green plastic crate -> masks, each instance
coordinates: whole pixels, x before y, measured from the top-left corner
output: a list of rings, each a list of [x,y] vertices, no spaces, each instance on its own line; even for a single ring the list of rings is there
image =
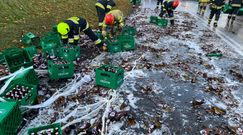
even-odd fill
[[[124,70],[122,68],[109,65],[104,65],[100,67],[95,70],[96,75],[95,79],[96,77],[96,85],[102,86],[113,89],[116,89],[123,83],[124,79]],[[110,69],[114,69],[115,71],[116,72],[112,72],[108,70]]]
[[[74,66],[73,62],[68,61],[64,60],[52,61],[54,60],[49,60],[48,63],[48,71],[49,75],[52,80],[57,80],[63,78],[69,78],[73,77],[74,73]],[[64,64],[57,64],[54,62],[64,62],[64,61],[68,63]]]
[[[224,13],[227,14],[231,14],[233,11],[233,9],[231,5],[229,4],[225,4],[223,10]]]
[[[119,43],[122,49],[122,51],[124,51],[135,50],[136,48],[135,44],[135,40],[134,36],[125,35],[121,35],[117,38],[119,39]]]
[[[0,102],[0,135],[13,135],[17,134],[17,131],[19,127],[20,127],[23,120],[23,118],[21,114],[21,112],[17,103],[15,102]]]
[[[31,59],[33,58],[33,55],[34,57],[37,53],[38,55],[38,52],[35,46],[32,46],[24,48],[25,51],[27,51]]]
[[[26,34],[21,38],[20,42],[21,42],[26,46],[34,46],[39,47],[39,41],[40,43],[39,39],[40,41],[39,37],[38,37],[31,32],[30,32]]]
[[[242,16],[243,14],[243,7],[241,7],[238,12],[237,15]]]
[[[5,91],[2,95],[1,93],[1,97],[5,99],[7,101],[11,101],[9,102],[13,101],[19,103],[21,105],[30,105],[34,104],[37,98],[37,85],[26,84],[18,83],[12,83]],[[28,87],[30,90],[30,92],[25,95],[22,99],[17,99],[9,97],[7,97],[7,94],[11,92],[17,85],[22,86],[24,86],[26,88]]]
[[[168,20],[161,18],[160,17],[157,21],[157,25],[161,27],[166,27],[168,24]]]
[[[158,17],[156,16],[150,16],[150,23],[158,24],[157,23]]]
[[[129,35],[134,36],[136,33],[136,28],[129,26],[125,26],[122,30],[121,34],[124,35]]]
[[[63,135],[62,134],[61,124],[59,123],[54,123],[56,124],[52,124],[38,127],[29,129],[28,131],[28,135],[38,135],[42,133],[44,134],[42,135],[48,135],[46,132],[50,132],[52,129],[54,132],[56,133],[53,133],[49,134],[52,135],[57,135],[56,132],[58,132],[58,135],[59,135]],[[47,130],[49,129],[49,131]]]
[[[12,73],[21,68],[22,67],[28,67],[33,65],[32,59],[30,59],[30,57],[28,53],[24,50],[21,50],[21,51],[9,53],[4,55],[4,58],[10,72]]]
[[[114,53],[119,52],[123,51],[122,50],[121,44],[119,42],[118,38],[112,38],[114,39],[109,39],[106,41],[108,50],[108,52]]]
[[[68,45],[61,47],[59,52],[59,56],[69,61],[73,61],[80,57],[81,55],[80,50],[80,46]]]
[[[23,72],[15,76],[15,77],[11,82],[12,84],[12,82],[16,84],[16,83],[21,84],[26,84],[37,85],[39,84],[39,80],[37,75],[34,69],[29,69],[31,70],[26,70]]]
[[[62,45],[60,38],[58,34],[54,32],[49,32],[45,34],[41,39],[40,44],[42,48],[42,52],[46,58],[47,55],[54,56],[58,56],[58,50],[61,45]]]

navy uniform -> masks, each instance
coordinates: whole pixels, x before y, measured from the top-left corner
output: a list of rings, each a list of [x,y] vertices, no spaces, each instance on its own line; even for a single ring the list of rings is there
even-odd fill
[[[163,4],[163,0],[157,0],[157,7],[156,8],[160,7],[158,6],[161,5]]]
[[[159,16],[161,17],[165,16],[164,15],[166,11],[169,17],[170,21],[170,22],[173,27],[174,23],[174,11],[178,5],[179,3],[179,1],[171,0],[165,0],[162,5],[161,7],[161,11]],[[175,2],[178,2],[178,4],[175,4]]]
[[[114,1],[112,0],[97,0],[97,3],[95,4],[97,12],[99,24],[100,29],[102,27],[104,18],[106,14],[107,13],[116,5]]]
[[[65,44],[69,43],[70,44],[77,45],[80,37],[80,32],[84,32],[91,40],[95,42],[95,43],[100,49],[103,45],[103,44],[101,40],[97,37],[90,27],[89,24],[84,18],[80,17],[72,17],[64,21],[59,23],[57,26],[58,33],[61,35],[62,42]]]
[[[243,0],[230,0],[229,3],[232,7],[233,9],[233,10],[232,14],[230,14],[228,15],[227,26],[229,26],[230,19],[231,21],[232,19],[231,23],[231,26],[233,26],[233,24],[236,18],[236,16],[239,10],[243,4],[242,5],[243,1]]]
[[[224,5],[224,0],[213,0],[210,2],[210,6],[211,10],[208,22],[208,24],[209,26],[211,22],[213,17],[214,17],[215,14],[214,28],[215,26],[215,29],[218,25],[218,21],[220,17],[221,11]]]

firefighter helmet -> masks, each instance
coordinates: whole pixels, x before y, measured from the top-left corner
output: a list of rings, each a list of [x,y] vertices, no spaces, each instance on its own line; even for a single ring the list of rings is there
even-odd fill
[[[110,25],[114,24],[114,16],[110,13],[111,14],[107,14],[105,17],[105,24]]]
[[[173,8],[176,8],[179,4],[180,3],[179,0],[175,0],[172,5]]]
[[[57,28],[58,32],[62,35],[66,35],[70,30],[70,28],[68,24],[63,22],[60,22],[57,26]]]

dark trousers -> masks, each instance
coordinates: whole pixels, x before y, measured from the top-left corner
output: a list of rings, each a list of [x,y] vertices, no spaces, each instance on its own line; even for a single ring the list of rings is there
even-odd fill
[[[84,31],[83,32],[93,41],[97,41],[98,39],[98,38],[94,32],[93,32],[91,28],[89,28]]]
[[[157,0],[157,6],[162,5],[163,4],[163,0]]]
[[[96,7],[98,18],[99,26],[101,27],[103,23],[103,21],[105,17],[106,11],[103,9],[97,6]]]
[[[228,16],[228,20],[232,19],[232,21],[235,20],[237,14],[240,8],[241,7],[233,7],[232,6],[233,10],[232,14],[229,14]]]
[[[174,25],[174,13],[173,9],[171,9],[165,8],[165,10],[162,6],[161,8],[161,11],[159,16],[162,17],[163,17],[166,12],[167,12],[168,16],[170,19],[171,26],[172,25]]]
[[[221,9],[216,9],[212,8],[210,14],[209,18],[211,21],[215,14],[215,21],[218,21],[220,17],[221,11]]]

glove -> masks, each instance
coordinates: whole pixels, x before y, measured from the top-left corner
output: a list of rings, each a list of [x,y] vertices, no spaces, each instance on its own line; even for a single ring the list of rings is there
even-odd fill
[[[104,36],[105,38],[107,34],[106,31],[102,31],[103,38]]]
[[[120,23],[119,26],[120,28],[124,27],[124,23]]]

